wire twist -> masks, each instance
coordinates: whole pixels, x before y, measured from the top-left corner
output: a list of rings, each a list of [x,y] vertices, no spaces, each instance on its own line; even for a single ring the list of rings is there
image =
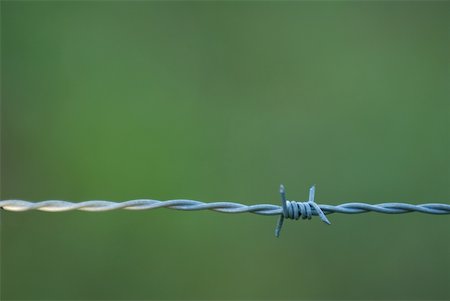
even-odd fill
[[[329,205],[317,204],[314,199],[315,195],[315,186],[311,187],[309,193],[309,198],[307,202],[299,202],[286,200],[285,188],[281,184],[280,191],[282,204],[281,206],[270,204],[247,205],[231,202],[216,202],[208,203],[192,200],[181,199],[162,201],[147,199],[141,199],[122,202],[115,202],[100,200],[95,200],[76,203],[59,200],[50,200],[39,202],[31,202],[20,200],[8,200],[0,201],[0,208],[9,211],[22,211],[35,210],[51,212],[59,212],[75,210],[97,212],[107,211],[120,209],[131,210],[147,210],[161,208],[190,211],[201,210],[211,210],[226,213],[241,213],[248,212],[260,215],[280,215],[275,231],[275,234],[278,238],[285,219],[310,219],[314,216],[319,216],[324,223],[331,224],[325,215],[334,213],[355,214],[370,212],[375,212],[389,214],[399,214],[413,212],[417,212],[438,215],[450,214],[450,204],[438,203],[432,203],[415,205],[404,203],[385,203],[377,204],[355,203],[346,203],[338,205]]]

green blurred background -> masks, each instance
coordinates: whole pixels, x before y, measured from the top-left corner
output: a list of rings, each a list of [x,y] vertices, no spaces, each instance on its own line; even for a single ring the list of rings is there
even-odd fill
[[[1,97],[1,199],[19,198],[34,201],[53,199],[77,201],[100,199],[121,201],[138,198],[170,199],[187,198],[205,201],[236,201],[248,204],[266,203],[279,204],[278,185],[284,182],[290,199],[305,200],[311,183],[317,185],[317,203],[334,204],[356,201],[373,203],[390,202],[450,202],[450,2],[174,2],[91,2],[1,1]],[[1,212],[1,299],[450,299],[450,216],[365,214],[330,216],[332,226],[325,226],[317,217],[310,221],[287,221],[280,240],[273,236],[276,218],[249,214],[229,215],[211,212],[181,212],[163,209],[154,211],[91,213]]]

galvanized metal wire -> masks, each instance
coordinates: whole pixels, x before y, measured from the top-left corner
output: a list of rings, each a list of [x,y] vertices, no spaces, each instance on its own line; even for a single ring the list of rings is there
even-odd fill
[[[93,200],[76,203],[60,200],[50,200],[38,202],[32,202],[21,200],[8,200],[0,201],[0,208],[10,211],[24,211],[35,210],[51,212],[59,212],[75,210],[95,212],[99,212],[122,209],[129,210],[147,210],[161,208],[189,211],[202,210],[210,210],[225,213],[242,213],[247,212],[260,215],[279,215],[280,217],[275,232],[276,236],[279,236],[284,219],[311,219],[312,216],[319,216],[324,223],[331,224],[326,215],[334,213],[353,214],[372,212],[391,214],[398,214],[416,212],[438,215],[450,214],[450,204],[436,203],[419,204],[417,205],[405,203],[382,203],[378,204],[356,203],[346,203],[338,205],[332,205],[316,204],[314,199],[315,193],[315,186],[311,187],[308,202],[303,202],[291,201],[287,200],[284,187],[281,185],[280,190],[282,205],[264,204],[248,205],[232,202],[215,202],[207,203],[195,200],[179,199],[163,201],[148,199],[139,199],[122,202],[116,202],[101,200]]]

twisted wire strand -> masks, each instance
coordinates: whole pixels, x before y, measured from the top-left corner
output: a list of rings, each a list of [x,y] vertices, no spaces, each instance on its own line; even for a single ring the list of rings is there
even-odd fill
[[[95,200],[76,203],[58,200],[51,200],[39,202],[31,202],[20,200],[10,200],[0,201],[0,207],[8,211],[25,211],[36,210],[50,212],[59,212],[75,210],[97,212],[108,211],[121,209],[130,210],[147,210],[151,209],[164,208],[189,211],[202,210],[209,210],[227,213],[242,213],[247,212],[262,215],[280,215],[283,211],[282,206],[269,204],[245,205],[239,203],[223,202],[204,203],[199,201],[189,200],[174,200],[162,201],[141,199],[122,202],[115,202],[99,200]],[[326,215],[334,213],[353,214],[372,212],[391,214],[397,214],[414,212],[418,212],[430,214],[450,214],[450,204],[434,203],[419,204],[395,203],[367,204],[368,203],[346,203],[338,205],[330,205],[318,204],[318,206]],[[311,216],[318,216],[316,209],[311,209]],[[300,203],[293,201],[288,201],[292,203]]]
[[[262,215],[278,215],[283,212],[282,206],[269,204],[245,205],[239,203],[227,202],[217,202],[207,203],[191,200],[174,200],[162,201],[147,199],[140,199],[123,202],[116,202],[100,200],[95,200],[76,203],[58,200],[51,200],[39,202],[31,202],[20,200],[10,200],[0,201],[0,207],[8,211],[24,211],[35,210],[51,212],[59,212],[75,210],[97,212],[116,210],[120,209],[131,210],[145,210],[163,208],[191,211],[200,210],[209,210],[227,213],[242,213],[247,212]],[[327,215],[333,213],[354,214],[370,212],[374,212],[392,214],[397,214],[413,212],[418,212],[430,214],[450,214],[450,204],[434,203],[419,204],[395,203],[368,204],[366,203],[345,203],[338,205],[330,205],[318,204],[318,207]],[[311,209],[311,215],[315,216],[318,215],[316,209]],[[292,203],[300,203],[293,201],[288,201]]]
[[[35,210],[53,212],[58,212],[76,210],[98,212],[121,209],[130,210],[147,210],[161,208],[165,208],[188,211],[203,210],[210,210],[227,213],[239,213],[248,212],[263,215],[277,215],[281,213],[281,207],[277,205],[266,204],[250,205],[249,206],[238,203],[228,202],[216,202],[208,203],[192,200],[179,199],[175,200],[162,201],[147,199],[139,199],[122,202],[115,202],[100,200],[95,200],[76,203],[58,200],[50,200],[35,203],[21,200],[10,200],[0,201],[0,207],[9,211],[24,211]]]
[[[99,212],[122,209],[129,210],[147,210],[161,208],[189,211],[202,210],[209,210],[226,213],[242,213],[247,212],[260,215],[280,215],[274,234],[278,237],[285,219],[311,219],[312,216],[319,216],[324,223],[331,224],[326,216],[333,213],[354,214],[373,212],[388,214],[398,214],[416,212],[438,215],[450,214],[450,204],[436,203],[419,204],[417,205],[405,203],[384,203],[378,204],[356,203],[345,203],[338,205],[330,205],[318,204],[314,202],[315,190],[315,186],[311,187],[308,201],[304,202],[290,201],[286,199],[285,188],[281,185],[280,190],[282,206],[270,204],[245,205],[240,203],[228,202],[217,202],[207,203],[195,200],[179,199],[163,201],[148,199],[140,199],[121,202],[116,202],[101,200],[93,200],[76,203],[60,200],[50,200],[38,202],[30,202],[22,200],[8,200],[0,201],[0,208],[9,211],[24,211],[35,210],[51,212],[59,212],[75,210],[97,212]]]

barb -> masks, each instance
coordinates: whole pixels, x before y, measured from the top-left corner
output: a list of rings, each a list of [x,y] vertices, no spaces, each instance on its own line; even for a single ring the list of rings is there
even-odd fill
[[[308,202],[303,202],[287,201],[286,196],[284,185],[280,185],[280,192],[282,204],[282,213],[279,218],[275,231],[275,236],[279,237],[282,226],[285,218],[298,220],[301,216],[303,220],[304,219],[311,219],[314,211],[321,219],[325,223],[329,225],[331,224],[321,209],[319,205],[316,204],[314,200],[315,196],[315,185],[310,188],[309,198]]]
[[[123,202],[115,202],[100,200],[95,200],[76,203],[59,200],[50,200],[35,203],[21,200],[10,200],[0,201],[0,208],[10,211],[24,211],[35,210],[53,212],[58,212],[76,210],[98,212],[121,209],[130,210],[147,210],[161,208],[190,211],[201,210],[209,210],[226,213],[242,213],[247,212],[260,215],[280,215],[274,235],[279,236],[285,218],[290,219],[311,219],[312,216],[319,216],[324,223],[331,224],[325,215],[334,213],[353,214],[371,212],[375,212],[389,214],[399,214],[412,212],[416,212],[439,215],[450,214],[450,204],[436,203],[421,204],[417,205],[402,203],[384,203],[378,204],[354,203],[346,203],[338,205],[329,205],[317,204],[314,199],[315,195],[315,186],[310,188],[309,198],[308,202],[287,201],[284,186],[280,185],[280,191],[282,203],[281,206],[277,205],[267,204],[247,205],[231,202],[218,202],[208,203],[192,200],[181,199],[164,201],[145,199],[132,200]]]

